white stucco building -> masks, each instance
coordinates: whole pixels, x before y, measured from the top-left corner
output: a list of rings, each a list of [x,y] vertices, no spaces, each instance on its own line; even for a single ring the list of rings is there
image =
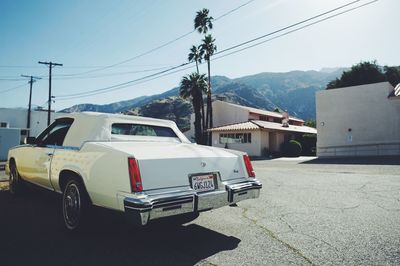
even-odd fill
[[[372,156],[387,155],[400,155],[400,86],[396,86],[396,91],[391,84],[386,82],[372,84],[334,89],[316,92],[317,131],[318,129],[317,152],[317,156],[322,157]]]
[[[28,135],[36,137],[47,127],[47,118],[48,116],[47,111],[42,110],[38,111],[31,110],[31,116],[30,129],[27,128],[28,109],[19,108],[0,108],[0,161],[3,161],[7,159],[8,150],[12,147],[23,143]],[[57,113],[51,112],[51,122],[63,113]]]
[[[27,127],[27,122],[28,110],[23,108],[0,108],[0,126],[4,128],[16,128],[24,130],[28,130]],[[31,113],[30,132],[30,136],[36,136],[47,127],[47,119],[48,115],[47,110],[32,110]],[[59,113],[51,112],[51,122],[63,113]]]
[[[218,100],[212,102],[213,108],[213,129],[211,129],[212,135],[212,146],[221,147],[247,152],[250,156],[261,156],[267,153],[276,153],[280,151],[281,144],[286,140],[294,139],[297,135],[306,133],[311,134],[316,134],[317,130],[313,128],[304,126],[304,120],[294,117],[288,117],[287,125],[283,125],[285,118],[283,114],[234,104]],[[191,129],[184,134],[192,141],[194,138],[194,128],[193,130],[194,115],[191,116]]]

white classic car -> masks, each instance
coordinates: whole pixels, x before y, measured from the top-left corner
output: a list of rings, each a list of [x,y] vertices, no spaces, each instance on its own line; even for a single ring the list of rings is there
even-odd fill
[[[97,113],[72,113],[59,118],[36,138],[28,138],[27,145],[16,146],[9,151],[6,171],[10,177],[10,192],[14,194],[21,193],[24,183],[28,182],[62,194],[62,206],[64,222],[67,229],[74,230],[84,223],[90,206],[94,205],[126,213],[131,220],[140,225],[145,225],[151,220],[169,216],[177,218],[187,217],[185,222],[195,219],[200,212],[228,205],[232,205],[239,201],[259,197],[262,184],[256,179],[249,157],[244,153],[236,151],[193,144],[183,135],[172,121],[132,116]]]

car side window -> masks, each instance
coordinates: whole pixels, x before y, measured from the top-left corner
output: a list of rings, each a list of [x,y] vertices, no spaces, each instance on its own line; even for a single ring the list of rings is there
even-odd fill
[[[66,135],[69,129],[73,122],[73,118],[61,118],[63,119],[58,119],[52,124],[43,132],[39,135],[36,142],[38,146],[44,146],[51,145],[62,146]]]

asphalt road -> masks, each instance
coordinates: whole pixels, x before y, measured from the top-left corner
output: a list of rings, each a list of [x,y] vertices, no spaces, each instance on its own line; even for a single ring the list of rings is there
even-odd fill
[[[239,203],[237,207],[226,207],[201,214],[194,222],[179,227],[154,226],[140,230],[132,228],[124,222],[123,218],[113,213],[97,212],[93,218],[93,227],[79,234],[71,234],[63,230],[59,198],[50,193],[40,193],[34,190],[19,198],[12,198],[7,191],[0,191],[0,265],[214,265],[400,265],[400,158],[375,160],[302,161],[297,159],[283,159],[253,162],[255,169],[264,186],[260,199]]]

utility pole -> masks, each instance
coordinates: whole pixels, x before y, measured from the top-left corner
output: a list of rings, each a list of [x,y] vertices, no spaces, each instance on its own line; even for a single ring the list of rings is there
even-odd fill
[[[42,78],[38,77],[35,77],[31,75],[32,76],[25,75],[21,75],[21,77],[31,78],[30,79],[30,81],[28,82],[30,85],[30,89],[29,100],[28,109],[27,122],[28,136],[29,138],[30,133],[30,129],[31,113],[31,109],[32,91],[32,86],[35,81]]]
[[[49,66],[49,88],[48,105],[48,121],[47,125],[50,125],[50,121],[51,107],[52,96],[51,95],[51,88],[52,72],[52,68],[56,66],[63,66],[63,64],[55,63],[51,62],[44,62],[40,61],[37,63],[47,65]]]

